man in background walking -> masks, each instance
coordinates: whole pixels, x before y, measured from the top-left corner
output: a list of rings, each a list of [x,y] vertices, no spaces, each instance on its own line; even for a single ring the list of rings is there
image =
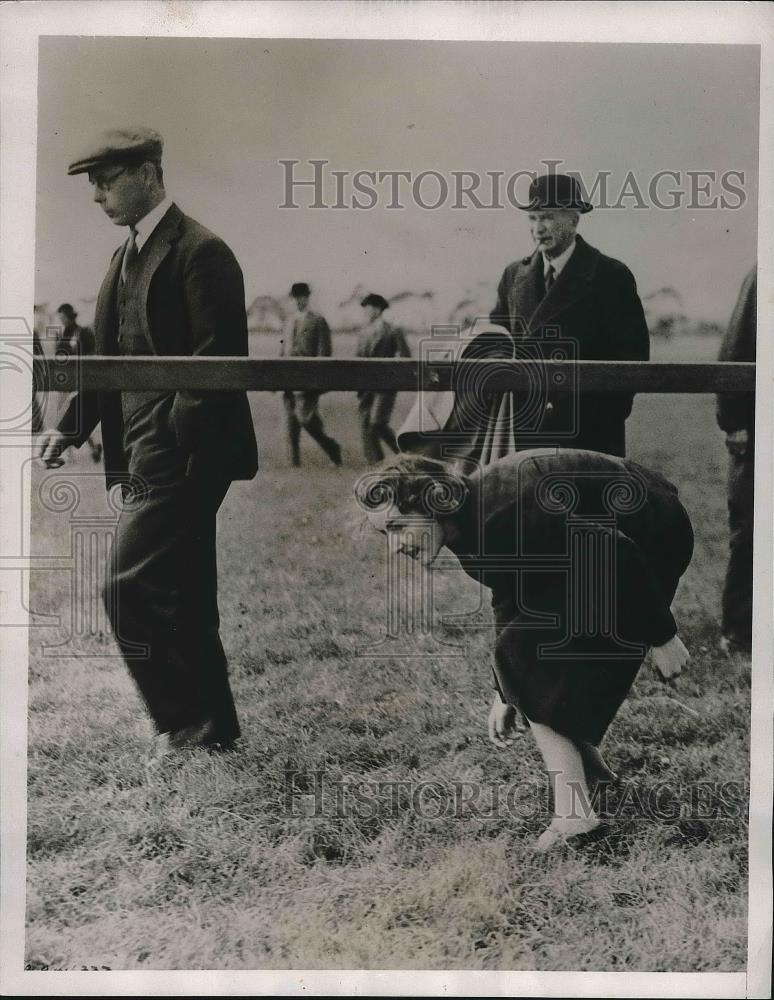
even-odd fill
[[[307,283],[297,282],[292,285],[290,295],[295,301],[296,309],[288,318],[285,324],[283,338],[283,354],[292,357],[329,357],[332,353],[330,328],[323,316],[308,308],[311,290]],[[301,391],[296,392],[287,390],[283,396],[286,413],[288,438],[291,462],[294,467],[300,466],[300,439],[302,428],[316,441],[336,467],[341,465],[341,449],[338,443],[326,434],[319,412],[319,392]]]
[[[371,293],[360,302],[366,316],[366,322],[358,337],[357,357],[376,358],[410,357],[411,353],[403,331],[387,322],[383,315],[390,304],[381,294]],[[366,460],[370,463],[379,463],[384,457],[382,442],[394,453],[399,450],[395,434],[389,424],[397,394],[393,392],[366,391],[358,393],[358,409],[362,441]]]

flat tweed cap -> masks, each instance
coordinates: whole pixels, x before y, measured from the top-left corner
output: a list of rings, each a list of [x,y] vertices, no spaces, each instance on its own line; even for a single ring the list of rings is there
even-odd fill
[[[67,173],[71,175],[87,172],[97,167],[112,164],[129,164],[161,160],[163,145],[163,140],[160,134],[153,129],[145,127],[127,127],[106,130],[97,135],[82,152],[80,156],[69,165]]]

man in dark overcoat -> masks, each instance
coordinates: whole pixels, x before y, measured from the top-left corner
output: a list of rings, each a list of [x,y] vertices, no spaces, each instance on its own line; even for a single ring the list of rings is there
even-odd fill
[[[716,409],[718,426],[726,433],[726,442],[729,453],[728,490],[729,536],[729,558],[722,596],[721,648],[726,652],[750,653],[752,633],[754,482],[755,397],[753,393],[725,393],[718,395]],[[731,362],[755,362],[756,355],[757,305],[757,269],[755,266],[745,277],[719,353],[719,360]]]
[[[534,252],[506,266],[498,286],[496,302],[489,321],[508,332],[509,338],[486,331],[486,343],[477,338],[462,344],[458,357],[493,357],[522,360],[649,360],[649,334],[634,278],[626,266],[589,245],[576,232],[580,216],[592,210],[592,205],[584,200],[576,178],[551,173],[537,178],[531,183],[527,210]],[[513,451],[546,446],[586,449],[621,456],[625,455],[625,422],[633,406],[632,392],[579,392],[583,375],[578,371],[575,387],[561,392],[550,371],[537,376],[530,392],[486,394],[484,386],[458,386],[456,394],[423,394],[397,436],[402,448],[431,455],[458,456],[483,465]]]
[[[55,463],[67,445],[80,446],[99,421],[102,426],[107,486],[121,484],[125,504],[120,517],[103,595],[116,639],[160,735],[156,751],[195,746],[229,748],[240,733],[228,677],[227,662],[219,635],[216,553],[216,514],[233,479],[251,479],[257,472],[257,447],[247,397],[243,392],[148,390],[80,392],[73,399],[56,427],[44,440],[40,452],[45,463]],[[87,173],[97,202],[113,224],[128,227],[128,238],[115,252],[97,298],[95,321],[96,353],[123,357],[177,355],[247,355],[247,330],[243,275],[230,247],[167,199],[161,166],[162,138],[151,128],[125,128],[102,133],[68,168],[69,175]]]

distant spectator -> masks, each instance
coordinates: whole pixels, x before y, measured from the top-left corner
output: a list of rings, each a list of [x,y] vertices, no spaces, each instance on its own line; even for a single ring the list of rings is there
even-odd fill
[[[55,348],[58,354],[76,355],[80,354],[85,355],[94,354],[95,344],[94,334],[90,327],[82,326],[77,323],[77,313],[71,304],[65,303],[58,307],[57,314],[60,326],[56,336]]]
[[[307,282],[293,283],[290,293],[296,304],[296,310],[287,320],[284,328],[283,353],[293,357],[328,357],[332,352],[330,328],[324,317],[308,308],[311,291]],[[300,438],[302,428],[313,438],[336,466],[341,466],[341,449],[339,443],[326,434],[319,412],[319,392],[297,391],[284,391],[288,437],[292,466],[300,466]]]
[[[77,324],[77,313],[71,304],[64,303],[57,308],[57,314],[60,326],[56,336],[55,348],[58,356],[64,355],[68,357],[92,355],[95,350],[95,337],[91,328]],[[88,436],[86,440],[93,460],[99,462],[102,456],[102,444],[94,440],[93,436]]]
[[[366,314],[366,323],[358,336],[357,357],[376,358],[411,357],[411,352],[402,330],[391,325],[384,319],[383,314],[390,304],[382,295],[371,293],[360,302]],[[377,463],[385,457],[380,442],[384,442],[395,454],[399,450],[395,435],[389,424],[396,398],[396,392],[383,392],[368,391],[358,393],[358,404],[362,441],[366,459],[370,463]]]
[[[39,434],[44,428],[44,424],[41,405],[38,393],[36,380],[33,373],[32,392],[32,400],[31,431],[33,435]],[[44,357],[44,351],[38,334],[33,329],[33,358]]]
[[[718,395],[716,411],[718,426],[725,432],[729,456],[728,501],[730,537],[729,559],[722,597],[721,648],[728,653],[738,651],[749,654],[751,650],[752,615],[753,527],[754,489],[754,430],[755,398],[753,393],[724,393]],[[756,358],[756,334],[757,316],[756,303],[757,277],[755,266],[745,277],[719,353],[719,360],[730,362],[754,362]]]

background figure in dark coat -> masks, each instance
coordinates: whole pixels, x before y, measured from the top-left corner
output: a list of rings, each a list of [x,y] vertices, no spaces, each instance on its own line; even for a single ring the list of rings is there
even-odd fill
[[[570,360],[649,360],[649,333],[633,275],[623,263],[601,253],[576,234],[579,217],[593,208],[583,200],[577,180],[564,175],[546,175],[531,183],[528,215],[535,251],[507,266],[498,285],[497,300],[489,319],[509,332],[511,343],[496,342],[489,332],[484,343],[466,345],[464,355],[538,361],[555,357]],[[416,407],[397,435],[402,447],[440,458],[443,454],[483,464],[524,448],[549,446],[587,449],[621,456],[625,455],[625,423],[633,404],[633,393],[560,391],[543,375],[528,393],[486,393],[484,389],[459,386],[453,407],[421,394]],[[434,420],[419,412],[422,407],[437,413]],[[439,432],[420,432],[440,423]],[[582,372],[578,372],[576,386],[582,386]]]
[[[411,352],[402,329],[391,326],[382,315],[390,305],[382,295],[371,293],[360,302],[366,314],[366,324],[359,333],[356,356],[366,358],[380,358],[411,357]],[[367,391],[358,393],[358,411],[363,447],[366,459],[370,463],[377,463],[384,458],[381,441],[394,453],[399,450],[395,435],[389,423],[398,393]]]
[[[77,313],[70,303],[64,303],[57,308],[57,314],[60,324],[56,337],[55,348],[57,355],[67,357],[92,355],[95,350],[95,337],[91,328],[77,324]],[[98,463],[102,456],[102,445],[90,435],[86,440],[93,460]]]
[[[749,654],[751,650],[752,623],[754,487],[755,393],[724,393],[717,396],[716,416],[720,429],[726,432],[726,440],[729,453],[728,502],[730,536],[729,543],[729,559],[722,597],[721,647],[727,652],[738,650]],[[754,362],[756,357],[757,306],[757,270],[755,266],[745,278],[719,353],[719,361]]]
[[[665,678],[678,674],[689,658],[669,608],[680,578],[690,562],[694,532],[674,486],[661,476],[625,459],[581,450],[534,449],[508,456],[467,477],[452,472],[452,466],[422,457],[405,455],[361,482],[359,498],[374,526],[388,533],[392,552],[404,552],[430,566],[444,544],[457,556],[464,571],[492,590],[496,633],[494,665],[496,694],[489,721],[490,739],[501,745],[513,724],[515,708],[527,718],[543,754],[548,771],[556,773],[554,821],[538,843],[539,850],[599,825],[590,803],[588,782],[613,777],[597,748],[631,686],[649,647],[656,665]]]
[[[311,291],[307,282],[293,283],[290,294],[296,304],[296,310],[285,323],[282,354],[294,357],[328,357],[332,355],[331,331],[324,317],[308,308]],[[300,466],[300,440],[302,428],[312,437],[336,466],[341,466],[341,448],[335,440],[326,434],[319,411],[319,392],[287,390],[283,395],[286,415],[291,464],[295,467]]]
[[[64,303],[57,308],[57,314],[60,324],[56,337],[55,346],[56,351],[67,356],[93,354],[95,350],[95,341],[94,334],[91,328],[77,324],[77,313],[72,305],[68,303]]]
[[[40,400],[40,394],[37,387],[40,380],[36,380],[33,369],[32,391],[31,400],[31,432],[34,436],[44,430],[43,411],[43,407]],[[33,341],[33,358],[45,358],[45,353],[39,336],[34,329],[32,333]]]
[[[257,447],[246,393],[151,390],[78,394],[41,447],[41,457],[49,464],[69,445],[80,446],[99,421],[102,425],[107,485],[122,484],[126,504],[119,519],[104,595],[114,634],[160,735],[156,752],[185,746],[229,747],[240,733],[228,679],[227,663],[219,635],[215,535],[216,513],[233,479],[251,479],[257,471]],[[101,356],[247,355],[247,330],[243,277],[235,257],[223,241],[185,214],[165,196],[161,166],[162,139],[155,131],[143,128],[113,130],[100,136],[68,170],[70,174],[88,172],[96,200],[114,224],[129,227],[129,238],[115,253],[99,293],[95,318],[96,349]]]

